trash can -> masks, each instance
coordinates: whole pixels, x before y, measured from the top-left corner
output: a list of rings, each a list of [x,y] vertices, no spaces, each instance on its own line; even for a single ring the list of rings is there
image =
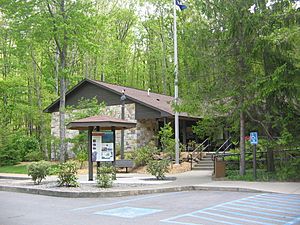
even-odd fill
[[[221,178],[225,177],[225,161],[221,160],[219,160],[216,156],[215,161],[215,178]]]

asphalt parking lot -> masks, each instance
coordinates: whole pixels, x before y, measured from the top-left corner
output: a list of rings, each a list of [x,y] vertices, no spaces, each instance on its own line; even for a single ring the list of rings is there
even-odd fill
[[[243,224],[291,224],[300,224],[300,195],[293,195],[283,194],[230,192],[198,191],[192,191],[188,192],[179,192],[112,198],[75,199],[69,198],[61,198],[35,195],[6,192],[0,192],[0,225],[29,225],[41,224],[45,225],[52,224],[67,225],[120,224],[140,224],[144,225],[153,224],[184,224],[188,225],[209,224],[229,224],[234,225]]]

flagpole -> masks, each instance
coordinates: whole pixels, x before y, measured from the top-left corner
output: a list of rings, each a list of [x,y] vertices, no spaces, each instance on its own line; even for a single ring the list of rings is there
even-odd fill
[[[174,70],[175,79],[174,80],[174,93],[175,107],[177,107],[178,103],[178,61],[177,42],[177,28],[176,9],[176,0],[173,0],[174,16],[173,15],[174,23],[173,21],[174,27]],[[177,110],[177,108],[175,108],[175,164],[179,164],[179,114]]]

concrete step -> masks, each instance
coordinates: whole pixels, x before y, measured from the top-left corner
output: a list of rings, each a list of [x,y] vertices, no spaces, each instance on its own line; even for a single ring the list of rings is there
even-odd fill
[[[210,165],[213,165],[215,163],[212,161],[207,161],[209,160],[205,161],[202,160],[197,163],[197,164],[204,165],[208,165],[206,164]]]
[[[193,164],[193,167],[212,167],[215,165],[211,164]]]
[[[203,161],[214,161],[209,157],[204,157],[200,160]]]
[[[195,164],[197,165],[193,165],[193,168],[197,168],[206,169],[213,169],[213,165],[203,165]]]
[[[199,167],[193,167],[193,170],[203,170],[208,171],[206,170],[213,171],[213,167],[207,167],[203,168]]]

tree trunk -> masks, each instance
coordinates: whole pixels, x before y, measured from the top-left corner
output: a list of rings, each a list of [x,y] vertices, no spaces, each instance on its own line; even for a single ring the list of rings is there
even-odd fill
[[[240,113],[240,174],[241,176],[245,175],[245,120],[244,113],[242,110]]]
[[[65,72],[67,55],[67,32],[68,31],[64,30],[63,39],[59,45],[58,41],[56,44],[61,46],[60,48],[58,47],[60,55],[60,85],[60,105],[59,109],[60,117],[60,162],[64,162],[65,161],[66,149],[66,140],[65,142],[66,137],[65,116],[65,110],[66,90],[66,76]],[[60,12],[63,18],[64,22],[66,22],[65,1],[63,0],[60,3]]]
[[[60,124],[60,162],[64,162],[65,160],[66,146],[65,139],[66,135],[65,120],[65,91],[66,87],[65,80],[64,76],[61,76],[60,81],[60,105],[59,110],[60,118],[59,122]]]

